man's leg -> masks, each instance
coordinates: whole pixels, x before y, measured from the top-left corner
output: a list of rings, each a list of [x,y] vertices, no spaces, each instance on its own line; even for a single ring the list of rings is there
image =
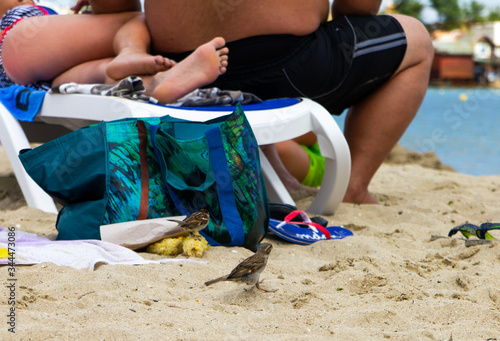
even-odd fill
[[[428,84],[433,55],[433,47],[427,31],[419,21],[410,17],[394,15],[394,17],[400,22],[406,34],[408,44],[405,56],[394,76],[379,89],[361,102],[351,107],[346,118],[344,133],[350,148],[352,163],[351,176],[344,202],[355,203],[376,203],[375,198],[367,191],[370,181],[388,154],[401,137],[415,116],[424,98]]]

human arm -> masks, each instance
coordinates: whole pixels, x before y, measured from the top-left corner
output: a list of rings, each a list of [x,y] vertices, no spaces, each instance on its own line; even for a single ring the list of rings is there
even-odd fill
[[[378,12],[381,4],[381,0],[334,0],[332,7],[332,14],[333,18],[335,18],[346,15],[376,15]]]
[[[130,11],[141,11],[141,4],[139,0],[89,0],[94,14],[113,13],[123,12]]]

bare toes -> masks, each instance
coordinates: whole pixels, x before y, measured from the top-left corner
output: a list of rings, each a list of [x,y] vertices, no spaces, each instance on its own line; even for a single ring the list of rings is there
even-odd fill
[[[220,37],[216,37],[218,38],[215,38],[211,41],[208,43],[211,44],[217,49],[221,49],[220,48],[224,47],[225,43],[225,42],[224,38]]]
[[[229,53],[229,49],[227,47],[223,47],[225,48],[220,49],[217,51],[220,56],[223,56],[228,54]]]

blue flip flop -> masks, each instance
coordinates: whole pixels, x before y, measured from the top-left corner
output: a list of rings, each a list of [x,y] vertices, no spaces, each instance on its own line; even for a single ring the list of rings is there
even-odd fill
[[[332,226],[326,227],[312,221],[305,212],[289,207],[289,213],[284,217],[278,217],[273,214],[273,210],[271,210],[271,216],[269,224],[269,229],[272,233],[289,242],[306,245],[322,240],[339,239],[354,235],[351,231],[339,226]]]

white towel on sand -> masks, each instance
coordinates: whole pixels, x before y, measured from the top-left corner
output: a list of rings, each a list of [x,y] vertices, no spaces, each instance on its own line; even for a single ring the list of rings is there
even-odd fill
[[[69,266],[78,269],[83,269],[94,270],[97,264],[112,264],[135,265],[170,262],[187,261],[206,263],[206,262],[188,259],[164,259],[155,261],[142,258],[139,254],[127,248],[111,243],[98,240],[51,241],[48,238],[16,230],[15,233],[15,239],[9,239],[9,230],[5,228],[0,228],[0,249],[7,249],[13,252],[14,265],[30,265],[48,262],[63,266]],[[0,265],[7,265],[11,261],[7,258],[0,258]]]

